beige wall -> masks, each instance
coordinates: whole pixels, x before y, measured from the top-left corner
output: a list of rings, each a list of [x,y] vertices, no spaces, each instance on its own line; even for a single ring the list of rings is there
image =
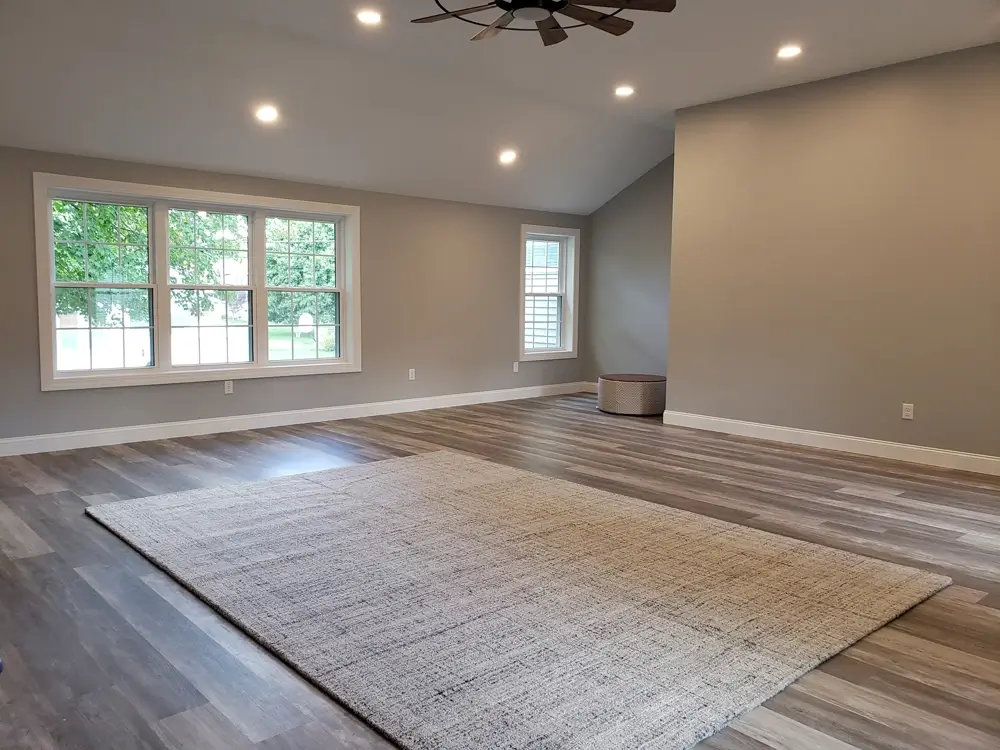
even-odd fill
[[[298,409],[494,389],[579,381],[583,372],[579,360],[521,363],[520,374],[514,374],[512,364],[518,355],[520,228],[522,223],[583,228],[583,261],[587,260],[588,218],[406,197],[271,180],[217,174],[0,148],[0,355],[0,438],[57,432]],[[235,381],[235,395],[224,397],[221,383],[182,384],[42,393],[40,389],[32,193],[32,173],[36,171],[163,185],[355,205],[362,208],[363,373]],[[417,381],[407,381],[407,369],[416,368]]]
[[[682,111],[677,120],[667,409],[994,455],[1000,455],[1000,44]],[[915,403],[916,420],[906,423],[900,419],[901,402]]]
[[[586,378],[594,381],[601,372],[631,372],[664,374],[667,366],[667,324],[671,229],[673,157],[655,167],[591,215],[591,244],[588,259],[588,286],[584,353]]]

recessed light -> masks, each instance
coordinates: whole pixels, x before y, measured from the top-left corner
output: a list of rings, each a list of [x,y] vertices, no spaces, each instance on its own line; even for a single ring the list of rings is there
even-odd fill
[[[631,96],[636,92],[632,86],[625,84],[627,85],[620,85],[615,88],[615,95],[620,98],[626,98]]]
[[[373,26],[381,24],[382,18],[381,13],[375,10],[365,9],[357,12],[356,17],[359,22],[367,26]]]
[[[798,45],[790,44],[781,47],[778,51],[777,57],[781,59],[789,59],[797,57],[802,53],[802,48]]]
[[[274,105],[266,104],[258,107],[255,112],[255,115],[258,120],[265,123],[273,123],[278,119],[279,115],[277,108]]]
[[[508,165],[513,164],[516,160],[518,155],[516,151],[511,149],[503,150],[499,155],[499,162],[504,165]]]

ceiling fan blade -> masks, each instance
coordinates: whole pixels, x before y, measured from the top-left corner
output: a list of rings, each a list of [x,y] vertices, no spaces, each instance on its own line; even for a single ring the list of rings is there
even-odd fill
[[[594,27],[611,34],[621,35],[629,31],[634,25],[632,21],[618,17],[605,14],[575,5],[568,5],[556,11],[575,20]]]
[[[677,0],[575,0],[575,4],[620,9],[640,11],[671,12],[676,8]]]
[[[544,20],[536,22],[537,29],[545,46],[550,46],[561,42],[567,39],[568,35],[555,18],[552,16]]]
[[[496,5],[495,1],[490,3],[478,6],[447,12],[425,17],[414,19],[410,22],[415,23],[429,23],[450,18],[459,17],[494,8]]]
[[[499,34],[501,30],[515,20],[514,12],[510,11],[499,17],[489,26],[472,37],[471,41],[476,41],[488,39],[495,37]]]

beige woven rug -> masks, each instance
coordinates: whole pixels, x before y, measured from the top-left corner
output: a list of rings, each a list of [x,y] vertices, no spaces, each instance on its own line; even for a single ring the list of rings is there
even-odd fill
[[[466,457],[442,452],[244,485],[194,491],[92,507],[87,511],[297,669],[400,744],[424,750],[687,748],[770,697],[799,676],[947,585],[946,578]]]

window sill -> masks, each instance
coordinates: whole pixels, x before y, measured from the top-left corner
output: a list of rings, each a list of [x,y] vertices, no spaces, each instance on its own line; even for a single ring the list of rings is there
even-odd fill
[[[577,351],[567,350],[543,350],[539,351],[522,352],[518,361],[525,362],[566,359],[577,358]]]
[[[167,370],[160,370],[74,374],[43,377],[41,389],[45,391],[59,391],[182,383],[211,382],[235,380],[359,372],[363,369],[359,363],[340,360],[335,362],[260,366],[256,365],[182,368]]]

